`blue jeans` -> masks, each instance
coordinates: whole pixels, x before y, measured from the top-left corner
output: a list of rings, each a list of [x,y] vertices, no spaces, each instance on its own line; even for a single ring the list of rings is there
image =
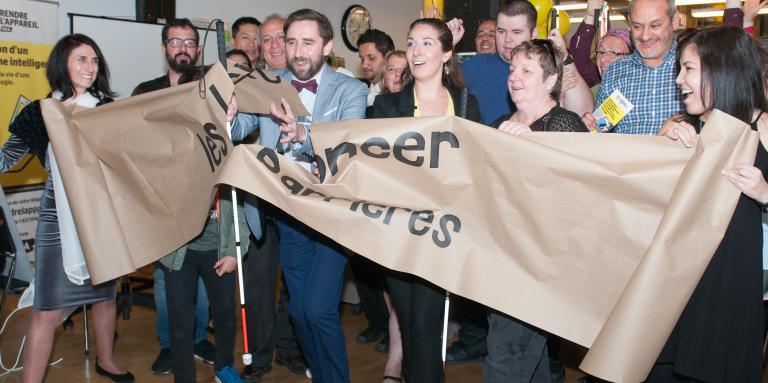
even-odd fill
[[[347,355],[343,331],[339,315],[339,306],[343,284],[343,275],[347,262],[347,256],[343,254],[341,246],[316,231],[286,215],[282,215],[277,223],[280,236],[280,261],[290,298],[288,308],[294,323],[294,330],[315,383],[344,383],[350,381]]]
[[[156,267],[154,274],[154,296],[156,311],[156,330],[160,345],[162,349],[170,348],[170,336],[167,304],[165,282],[165,275],[159,267]],[[206,332],[209,320],[209,308],[208,296],[202,278],[198,278],[197,284],[195,316],[194,345],[208,338]]]

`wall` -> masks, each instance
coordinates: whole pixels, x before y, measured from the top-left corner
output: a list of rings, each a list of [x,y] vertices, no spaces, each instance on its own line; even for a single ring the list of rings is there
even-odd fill
[[[333,53],[344,58],[346,68],[359,76],[359,59],[356,52],[350,51],[343,42],[341,35],[341,20],[344,13],[351,4],[359,4],[365,6],[371,14],[373,27],[385,31],[393,38],[397,49],[404,49],[408,27],[412,21],[418,18],[419,10],[424,2],[420,0],[391,0],[385,1],[363,0],[325,0],[313,2],[294,0],[269,0],[265,1],[245,0],[176,0],[176,16],[203,19],[221,18],[230,24],[240,16],[249,15],[261,19],[270,14],[275,12],[286,16],[291,12],[301,8],[310,7],[326,15],[334,27]],[[64,2],[74,0],[60,0]]]
[[[75,13],[99,16],[105,16],[135,20],[136,14],[135,5],[135,1],[129,0],[59,0],[59,36],[63,36],[70,33],[70,20],[66,13]]]
[[[335,35],[333,43],[333,50],[335,54],[344,58],[346,67],[359,76],[359,59],[356,52],[350,51],[345,45],[341,37],[341,19],[346,9],[353,4],[361,4],[371,12],[374,28],[380,29],[391,35],[398,49],[404,49],[408,26],[418,16],[420,7],[424,3],[420,0],[393,0],[385,1],[363,0],[323,0],[314,4],[298,0],[268,0],[264,1],[248,0],[176,0],[176,16],[208,20],[215,18],[221,18],[230,24],[240,16],[249,15],[262,19],[269,14],[277,12],[285,16],[295,10],[309,6],[326,15],[334,27]],[[79,13],[93,15],[135,19],[135,0],[59,0],[59,35],[69,34],[69,20],[66,13]],[[572,24],[565,41],[570,39],[579,24]],[[613,27],[626,28],[621,22],[613,22]],[[56,2],[56,0],[48,0],[45,2]],[[471,35],[464,38],[471,39]]]

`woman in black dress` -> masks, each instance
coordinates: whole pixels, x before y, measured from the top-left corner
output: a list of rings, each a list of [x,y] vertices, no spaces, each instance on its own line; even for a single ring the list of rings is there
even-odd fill
[[[407,40],[406,59],[414,80],[405,85],[401,91],[377,96],[373,105],[372,118],[404,117],[459,116],[478,122],[481,118],[476,99],[470,95],[466,101],[466,114],[461,116],[463,79],[456,61],[453,57],[452,33],[442,20],[426,18],[414,21],[410,27]],[[423,383],[437,383],[445,380],[441,360],[441,328],[445,295],[444,290],[417,276],[393,271],[387,277],[387,282],[400,326],[403,348],[402,374],[406,382]],[[398,376],[386,376],[386,382],[400,381]]]
[[[723,169],[723,176],[738,187],[742,193],[725,234],[668,340],[648,378],[648,382],[761,382],[763,360],[762,243],[761,212],[768,199],[768,185],[765,180],[768,170],[768,117],[764,113],[768,108],[765,97],[761,62],[752,39],[741,28],[723,27],[698,31],[679,44],[678,52],[681,71],[676,81],[685,97],[686,112],[693,116],[704,116],[715,107],[749,124],[761,134],[754,164],[737,164],[729,169]],[[697,127],[671,118],[658,133],[691,147],[696,145],[698,136]]]
[[[9,128],[11,135],[0,151],[0,171],[7,172],[27,153],[35,154],[46,168],[48,175],[40,205],[36,236],[34,293],[33,310],[28,330],[24,359],[23,382],[42,382],[53,344],[55,329],[68,308],[92,303],[97,348],[96,372],[117,382],[133,382],[133,376],[115,363],[112,353],[116,316],[115,281],[93,286],[90,282],[72,220],[66,218],[69,210],[66,195],[58,195],[63,188],[58,176],[58,168],[49,142],[41,112],[40,102],[36,101],[25,107]],[[64,36],[54,47],[48,60],[46,75],[53,92],[52,97],[78,106],[93,107],[110,101],[114,95],[109,86],[108,69],[101,51],[93,40],[81,34]]]
[[[491,125],[504,132],[515,135],[535,131],[584,132],[588,131],[577,114],[565,109],[558,105],[562,81],[564,53],[549,40],[535,39],[530,41],[526,41],[514,48],[510,54],[512,59],[508,81],[509,94],[516,107],[516,112],[500,117]]]
[[[507,81],[509,94],[516,107],[516,112],[501,117],[494,122],[492,126],[503,132],[514,135],[519,135],[532,132],[587,132],[587,128],[576,113],[562,108],[557,104],[560,97],[565,54],[549,40],[535,39],[520,44],[511,51],[510,72]],[[483,374],[485,383],[508,382],[549,382],[551,379],[549,367],[547,343],[547,334],[514,318],[496,311],[490,311],[488,318],[487,355]],[[554,344],[559,344],[558,338],[553,338]]]

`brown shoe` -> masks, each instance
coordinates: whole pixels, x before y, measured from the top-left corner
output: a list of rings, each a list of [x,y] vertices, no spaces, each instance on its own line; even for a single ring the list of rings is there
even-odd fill
[[[267,374],[271,370],[272,366],[271,365],[264,367],[255,367],[251,365],[247,365],[241,372],[240,376],[243,381],[247,383],[260,383],[263,376]]]
[[[307,370],[307,366],[302,356],[297,355],[287,357],[276,357],[275,362],[277,365],[286,367],[289,371],[295,374],[301,375],[305,375]]]

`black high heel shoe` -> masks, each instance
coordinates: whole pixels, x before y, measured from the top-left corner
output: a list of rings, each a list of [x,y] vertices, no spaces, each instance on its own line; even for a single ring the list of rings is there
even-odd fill
[[[135,379],[131,373],[127,371],[123,374],[114,374],[107,371],[100,367],[97,359],[95,366],[95,370],[97,374],[108,378],[114,382],[121,383],[133,383]]]

